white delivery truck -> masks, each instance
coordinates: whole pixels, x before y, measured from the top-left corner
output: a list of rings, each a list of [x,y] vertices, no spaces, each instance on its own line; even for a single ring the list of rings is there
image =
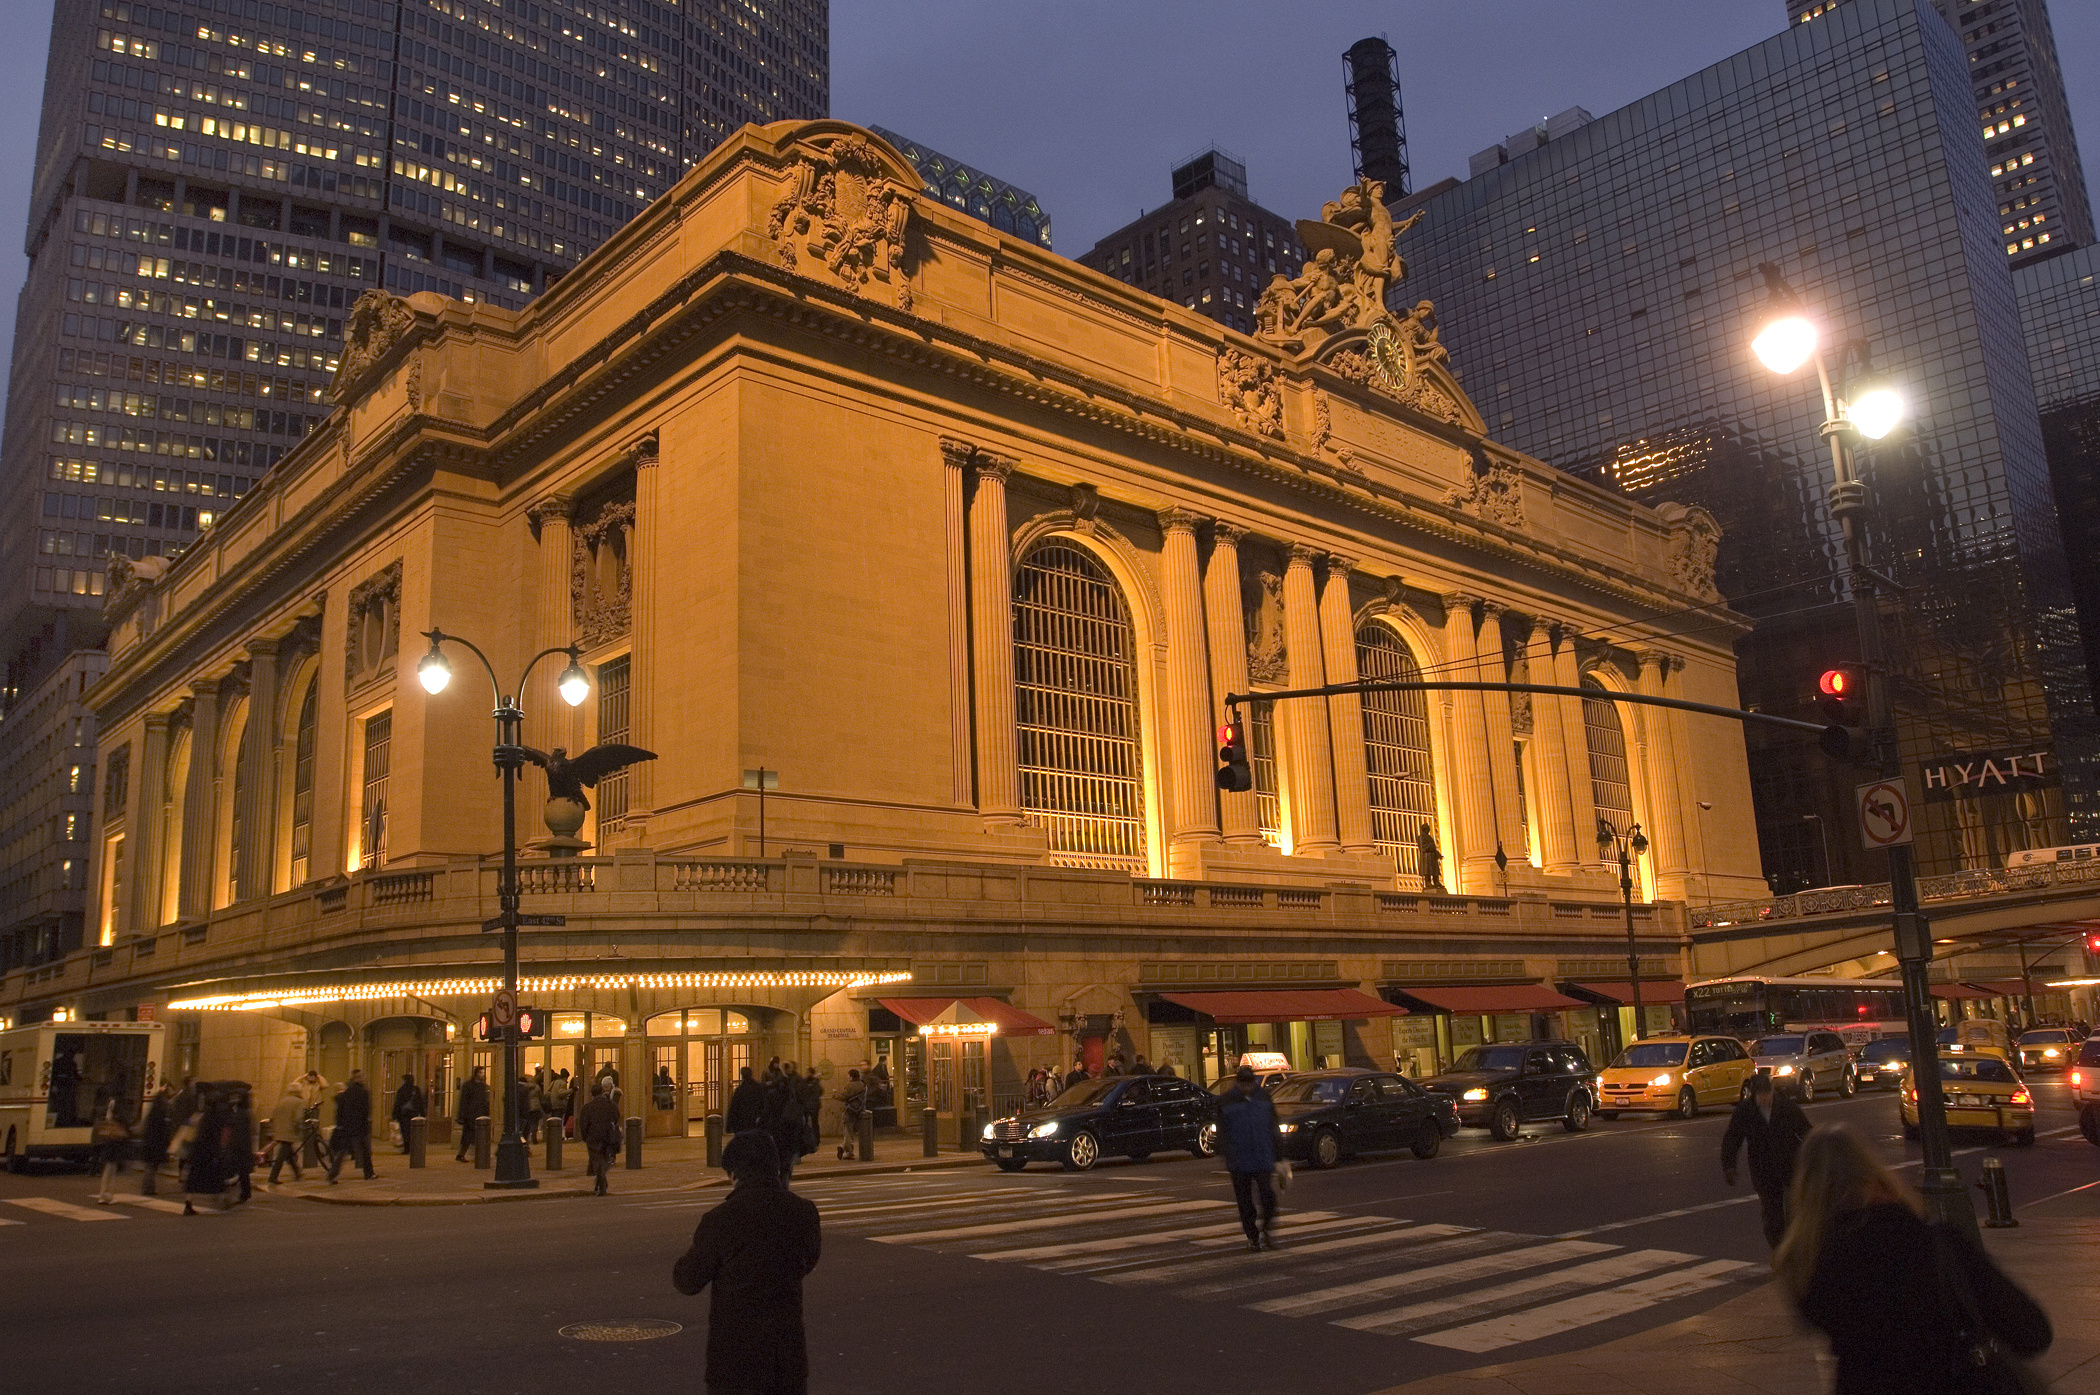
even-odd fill
[[[161,1084],[165,1025],[157,1022],[81,1021],[32,1024],[0,1032],[0,1160],[12,1172],[28,1157],[88,1160],[93,1151],[92,1125],[97,1101],[119,1090],[126,1101],[122,1113],[134,1121],[143,1118],[144,1103]]]

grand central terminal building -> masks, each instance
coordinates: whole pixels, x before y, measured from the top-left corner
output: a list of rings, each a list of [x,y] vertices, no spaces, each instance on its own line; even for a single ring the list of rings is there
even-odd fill
[[[1631,912],[1645,979],[1682,977],[1686,903],[1763,895],[1740,730],[1730,721],[1608,701],[1618,691],[1734,705],[1733,643],[1746,624],[1713,590],[1714,524],[1698,509],[1641,506],[1495,444],[1449,370],[1429,304],[1405,312],[1403,245],[1374,184],[1354,186],[1304,224],[1305,272],[1273,283],[1247,336],[945,208],[885,142],[846,123],[748,126],[524,311],[371,292],[351,318],[331,416],[178,560],[115,563],[109,672],[90,693],[101,726],[88,949],[0,979],[0,1017],[157,1018],[172,1023],[169,1071],[277,1084],[308,1068],[451,1084],[490,1050],[471,1031],[496,985],[500,800],[481,667],[455,645],[453,684],[432,696],[414,678],[433,627],[477,645],[506,689],[540,650],[577,644],[592,691],[573,709],[555,691],[558,654],[524,687],[525,743],[544,752],[619,740],[656,753],[597,785],[579,856],[540,830],[540,772],[520,781],[523,911],[564,921],[524,931],[524,998],[552,1015],[527,1064],[675,1082],[647,1096],[651,1132],[697,1129],[741,1064],[812,1062],[825,1079],[882,1060],[911,1108],[1008,1102],[1031,1066],[1141,1054],[1210,1080],[1250,1049],[1428,1072],[1470,1043],[1560,1031],[1605,1052],[1624,1029],[1627,938],[1616,844],[1640,826]],[[1364,679],[1546,683],[1596,697],[1420,690],[1262,702],[1260,694]],[[1214,779],[1227,694],[1245,694],[1254,789],[1221,794]]]

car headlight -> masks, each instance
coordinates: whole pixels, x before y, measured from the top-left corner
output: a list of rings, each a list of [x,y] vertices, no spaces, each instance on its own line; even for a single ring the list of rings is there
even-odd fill
[[[1665,1088],[1672,1083],[1673,1078],[1668,1072],[1651,1079],[1648,1083],[1651,1088]]]
[[[1484,1088],[1475,1088],[1465,1091],[1462,1097],[1466,1102],[1482,1102],[1488,1098],[1488,1091]]]
[[[1032,1127],[1029,1131],[1029,1138],[1045,1138],[1054,1136],[1058,1130],[1058,1124],[1055,1120]]]
[[[982,1132],[981,1137],[985,1140],[992,1140],[996,1137],[997,1122],[986,1125]]]
[[[1282,1134],[1289,1134],[1294,1132],[1299,1128],[1297,1124],[1289,1122],[1282,1122],[1277,1125],[1278,1132]]]
[[[2053,1059],[2058,1058],[2061,1054],[2060,1050],[2056,1048],[2045,1048],[2042,1053],[2045,1058]]]
[[[1795,1067],[1788,1065],[1779,1065],[1773,1069],[1773,1074],[1777,1076],[1788,1076],[1795,1073]]]

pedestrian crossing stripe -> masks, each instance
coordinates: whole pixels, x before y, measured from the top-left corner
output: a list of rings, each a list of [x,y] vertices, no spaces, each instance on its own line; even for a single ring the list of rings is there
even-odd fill
[[[1248,1255],[1231,1203],[1140,1191],[1100,1193],[1009,1185],[922,1193],[908,1199],[820,1208],[827,1229],[866,1239],[1126,1286],[1150,1286],[1177,1297],[1235,1304],[1264,1316],[1317,1319],[1358,1332],[1405,1339],[1471,1354],[1540,1341],[1763,1275],[1761,1265],[1662,1249],[1630,1249],[1602,1240],[1526,1234],[1339,1211],[1288,1212],[1276,1222],[1277,1251]]]
[[[139,1195],[125,1196],[121,1195],[114,1198],[116,1203],[171,1214],[180,1215],[184,1209],[181,1203],[156,1197]]]
[[[35,1212],[69,1220],[87,1222],[128,1220],[130,1216],[104,1209],[78,1205],[44,1197],[5,1198],[7,1204]]]

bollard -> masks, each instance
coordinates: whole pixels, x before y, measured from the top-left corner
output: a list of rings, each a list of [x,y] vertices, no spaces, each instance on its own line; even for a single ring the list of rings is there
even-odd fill
[[[473,1120],[474,1136],[474,1166],[478,1169],[487,1169],[491,1167],[491,1121],[489,1116],[483,1115]]]
[[[317,1127],[304,1132],[300,1147],[300,1166],[304,1169],[319,1169],[323,1166],[320,1151],[320,1131]]]
[[[863,1110],[859,1118],[856,1139],[858,1160],[862,1162],[871,1162],[875,1161],[874,1150],[874,1123],[872,1110]]]
[[[1976,1184],[1986,1195],[1990,1218],[1983,1223],[1988,1228],[2015,1228],[2021,1223],[2013,1216],[2008,1186],[2001,1161],[1994,1156],[1984,1160],[1982,1179]]]
[[[986,1130],[992,1122],[992,1112],[980,1093],[973,1114],[974,1127],[971,1140],[967,1147],[971,1149],[978,1147]]]
[[[408,1166],[412,1169],[421,1169],[427,1166],[428,1120],[420,1115],[407,1120],[407,1142],[409,1159]]]
[[[705,1143],[706,1166],[710,1169],[718,1169],[721,1165],[723,1146],[723,1118],[718,1115],[707,1115],[704,1120],[703,1128]]]
[[[642,1166],[643,1121],[637,1117],[630,1117],[626,1120],[625,1139],[625,1167],[629,1170],[639,1170]]]
[[[544,1122],[545,1152],[544,1170],[551,1172],[562,1170],[563,1164],[564,1121],[558,1118],[550,1118]]]
[[[929,1107],[921,1111],[923,1156],[934,1157],[938,1151],[938,1116],[935,1110]]]

